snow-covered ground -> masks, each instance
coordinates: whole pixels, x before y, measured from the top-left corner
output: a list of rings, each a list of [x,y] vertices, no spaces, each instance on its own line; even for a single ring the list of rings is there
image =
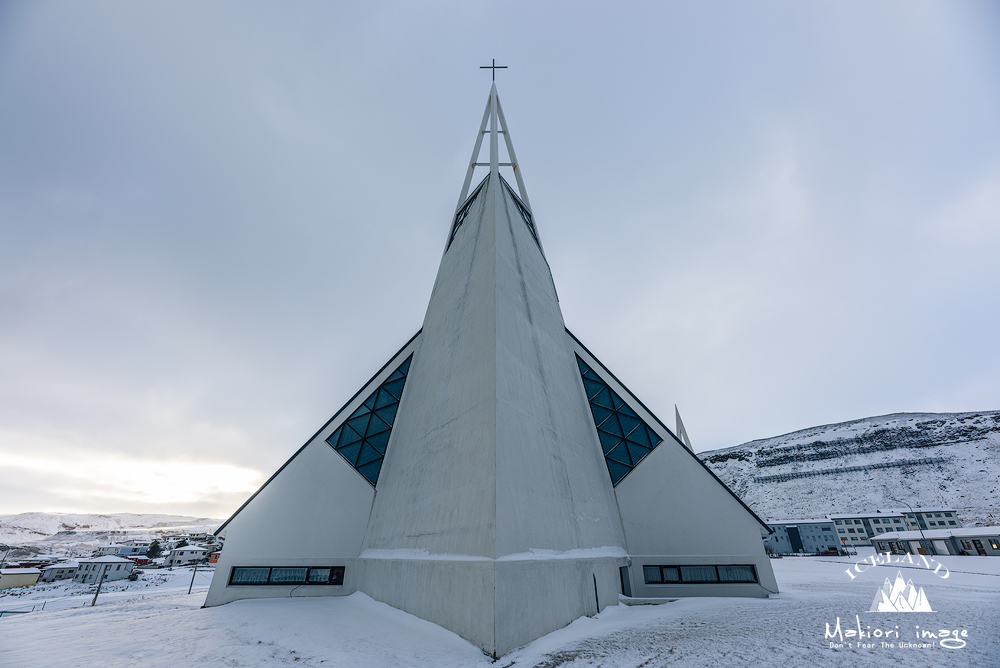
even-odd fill
[[[782,593],[769,599],[706,598],[681,600],[657,606],[612,606],[594,618],[583,618],[501,658],[495,665],[505,668],[704,666],[1000,666],[1000,557],[941,557],[951,576],[944,579],[916,563],[862,568],[852,578],[844,571],[870,553],[849,558],[788,558],[772,561]],[[196,584],[193,595],[186,595],[191,570],[153,572],[177,577],[146,587],[137,586],[100,599],[96,607],[80,606],[86,595],[52,588],[17,597],[19,603],[72,600],[74,605],[0,619],[0,666],[15,668],[101,667],[111,665],[163,667],[192,666],[264,667],[277,665],[441,668],[494,665],[477,648],[449,631],[358,594],[347,597],[252,600],[202,610],[206,584]],[[893,580],[898,572],[923,590],[935,613],[866,613],[885,579]],[[826,624],[835,629],[838,616],[844,632],[860,623],[864,632],[888,629],[901,635],[892,648],[882,647],[882,638],[872,638],[873,647],[857,647],[857,638],[845,637],[843,647],[833,649],[825,636]],[[901,642],[915,642],[915,626],[939,634],[941,629],[967,631],[962,649],[944,649],[938,639],[922,641],[931,647],[899,647]],[[0,609],[12,597],[0,597]]]
[[[170,569],[137,569],[143,572],[138,581],[120,580],[103,582],[98,599],[98,605],[109,602],[186,593],[190,587],[193,595],[198,594],[203,601],[215,569],[200,565],[195,573],[194,567],[181,567]],[[9,618],[4,612],[14,613],[79,607],[91,604],[96,589],[93,584],[84,584],[65,580],[49,583],[39,583],[32,587],[19,588],[0,591],[0,613],[5,621]]]

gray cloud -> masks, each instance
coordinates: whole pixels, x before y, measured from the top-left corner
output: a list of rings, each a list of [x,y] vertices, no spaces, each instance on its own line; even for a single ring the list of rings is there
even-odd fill
[[[997,241],[1000,228],[1000,75],[997,8],[984,3],[844,3],[826,7],[779,3],[634,4],[623,9],[596,4],[425,5],[33,3],[0,8],[0,384],[0,506],[0,510],[159,511],[225,515],[307,438],[419,327],[488,88],[488,75],[477,68],[495,57],[510,66],[497,81],[568,324],[664,420],[678,402],[698,449],[720,447],[817,424],[894,411],[988,409],[1000,404]],[[177,496],[151,482],[148,496],[133,489],[151,461],[177,477]],[[66,461],[94,476],[91,486],[74,476]]]

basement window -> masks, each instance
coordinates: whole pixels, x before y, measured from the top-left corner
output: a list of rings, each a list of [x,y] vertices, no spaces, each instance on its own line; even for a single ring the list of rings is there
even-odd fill
[[[345,567],[234,567],[231,571],[228,585],[233,586],[262,585],[342,585],[344,580]]]
[[[742,565],[650,566],[643,566],[644,579],[646,584],[695,584],[718,583],[758,583],[754,565]]]

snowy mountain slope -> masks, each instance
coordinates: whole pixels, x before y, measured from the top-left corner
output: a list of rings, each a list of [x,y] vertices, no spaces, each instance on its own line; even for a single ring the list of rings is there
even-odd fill
[[[906,506],[954,506],[965,526],[1000,524],[1000,411],[949,414],[893,414],[810,428],[777,437],[753,441],[736,447],[698,453],[699,457],[762,517],[772,519],[817,517],[830,513],[865,511]]]
[[[130,539],[149,539],[168,533],[199,532],[214,531],[224,520],[161,514],[137,514],[127,513],[105,514],[69,514],[32,512],[13,515],[0,515],[0,542],[25,548],[11,553],[11,557],[23,557],[34,554],[77,554],[88,553],[98,546]]]

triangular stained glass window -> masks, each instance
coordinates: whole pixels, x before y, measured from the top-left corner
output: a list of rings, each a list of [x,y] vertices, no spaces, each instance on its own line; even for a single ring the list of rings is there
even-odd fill
[[[613,485],[617,485],[653,449],[663,441],[611,387],[577,355],[578,363],[588,399]]]
[[[375,487],[387,446],[412,357],[411,355],[384,381],[382,385],[369,395],[360,407],[325,440],[332,447],[371,484]]]

